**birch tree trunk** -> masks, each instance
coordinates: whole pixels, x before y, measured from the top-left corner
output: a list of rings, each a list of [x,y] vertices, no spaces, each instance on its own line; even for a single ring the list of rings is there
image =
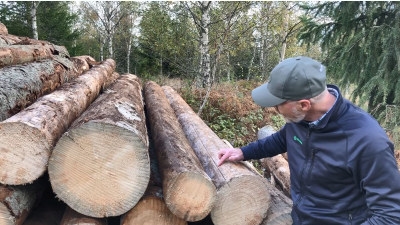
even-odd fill
[[[211,1],[201,1],[200,3],[199,1],[201,14],[200,27],[200,73],[202,77],[202,87],[205,88],[209,87],[211,84],[211,74],[210,76],[211,71],[209,45],[209,36],[210,14],[210,10],[212,3]]]
[[[32,7],[30,12],[31,16],[32,24],[33,40],[34,39],[38,40],[38,35],[37,22],[37,18],[36,13],[37,15],[37,9],[40,3],[40,1],[32,1]]]

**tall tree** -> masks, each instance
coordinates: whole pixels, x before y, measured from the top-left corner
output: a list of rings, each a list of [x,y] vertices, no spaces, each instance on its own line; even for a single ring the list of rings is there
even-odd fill
[[[81,6],[82,14],[84,18],[88,24],[96,29],[97,34],[93,34],[97,37],[97,39],[100,45],[100,60],[104,60],[105,57],[110,58],[114,58],[114,40],[116,31],[120,25],[121,20],[129,16],[131,12],[129,7],[123,7],[127,5],[120,1],[87,1],[85,2],[81,2]],[[106,54],[104,54],[104,50],[106,50]]]
[[[345,2],[325,2],[302,6],[308,11],[308,15],[303,17],[304,29],[299,37],[306,43],[319,43],[325,53],[324,63],[328,66],[328,70],[331,76],[337,80],[342,87],[346,87],[350,84],[354,84],[355,89],[352,93],[353,100],[360,99],[359,105],[367,104],[367,110],[373,114],[381,123],[385,116],[385,109],[387,105],[398,105],[400,101],[400,82],[398,78],[400,74],[399,64],[400,60],[400,51],[398,47],[400,43],[400,25],[399,2],[383,1],[355,1]]]

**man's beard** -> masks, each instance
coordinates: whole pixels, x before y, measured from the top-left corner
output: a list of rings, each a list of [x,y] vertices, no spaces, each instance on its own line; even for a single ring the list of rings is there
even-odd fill
[[[301,112],[295,108],[292,111],[293,116],[292,117],[288,117],[284,116],[285,119],[287,123],[297,123],[301,121],[305,118],[305,114]]]

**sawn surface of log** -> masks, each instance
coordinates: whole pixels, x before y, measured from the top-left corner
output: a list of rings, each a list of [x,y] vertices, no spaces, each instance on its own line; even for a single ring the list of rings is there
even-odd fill
[[[105,218],[96,218],[84,215],[79,213],[67,206],[64,213],[61,221],[59,225],[81,225],[79,224],[86,225],[107,225],[107,219]]]
[[[108,78],[113,72],[115,68],[115,60],[109,59],[88,71],[71,82],[65,83],[55,91],[38,99],[35,103],[22,111],[4,121],[0,122],[0,183],[14,185],[30,183],[34,181],[46,171],[49,157],[54,146],[57,141],[70,125],[91,103],[98,95]]]
[[[127,74],[121,76],[95,100],[79,118],[75,120],[68,130],[58,141],[49,160],[48,171],[53,190],[60,199],[77,212],[92,217],[102,217],[119,216],[131,209],[142,197],[148,184],[150,175],[150,165],[148,153],[148,139],[140,81],[135,75]]]
[[[187,225],[187,222],[173,214],[168,208],[163,198],[161,177],[158,166],[158,161],[156,155],[154,151],[153,143],[150,135],[150,144],[149,152],[151,168],[151,172],[149,184],[147,188],[145,193],[141,199],[134,207],[121,217],[121,225]]]
[[[149,121],[155,150],[157,155],[163,182],[163,191],[165,202],[172,213],[187,221],[198,221],[206,217],[210,212],[213,207],[216,197],[216,189],[213,183],[209,177],[205,172],[200,162],[189,143],[161,87],[153,81],[148,81],[145,86],[145,100],[147,109],[148,121]]]
[[[170,87],[164,85],[163,89],[188,139],[207,173],[212,179],[217,188],[217,201],[211,213],[212,222],[216,225],[258,225],[266,218],[271,198],[269,193],[266,179],[256,174],[242,163],[226,163],[218,167],[218,153],[219,149],[228,147],[197,115],[183,99],[179,95],[179,94]]]

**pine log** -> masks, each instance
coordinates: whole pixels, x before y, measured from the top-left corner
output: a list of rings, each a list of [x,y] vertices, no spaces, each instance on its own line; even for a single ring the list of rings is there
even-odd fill
[[[131,209],[142,197],[148,184],[150,175],[150,165],[148,153],[148,139],[140,81],[135,75],[127,74],[120,77],[96,99],[80,117],[76,119],[69,129],[58,141],[49,160],[48,171],[52,187],[58,198],[63,201],[74,210],[82,214],[93,217],[102,217],[119,216]]]
[[[159,171],[158,162],[156,155],[154,151],[153,141],[151,139],[152,134],[148,136],[150,136],[150,145],[149,152],[151,168],[151,172],[149,184],[147,188],[145,193],[139,202],[129,211],[121,217],[121,225],[187,225],[187,222],[173,214],[168,208],[163,198],[161,176]]]
[[[4,47],[0,47],[0,68],[7,66],[15,65],[20,64],[37,61],[46,59],[50,59],[54,50],[54,46],[50,45],[12,45]]]
[[[0,46],[6,46],[14,44],[21,41],[21,38],[17,36],[8,34],[0,34]]]
[[[269,193],[266,179],[256,174],[242,163],[238,162],[236,163],[228,162],[218,167],[218,150],[228,147],[197,115],[183,99],[170,87],[164,85],[163,89],[188,139],[201,162],[207,174],[210,176],[217,188],[217,201],[211,213],[211,219],[215,225],[258,225],[266,218],[271,198]]]
[[[292,202],[290,199],[290,172],[287,160],[281,154],[270,158],[264,158],[260,160],[261,164],[266,170],[266,172],[270,174],[273,187],[269,189],[272,196],[272,200],[271,205],[267,219],[261,225],[291,225],[292,221],[290,213],[291,213]],[[260,129],[257,134],[258,139],[262,139],[271,135],[277,131],[272,126],[265,126]]]
[[[280,154],[273,157],[260,159],[260,164],[264,167],[266,171],[271,177],[277,187],[284,192],[284,194],[290,198],[290,171],[289,166],[287,161],[282,154]],[[276,132],[274,128],[270,126],[265,126],[258,131],[258,140],[269,136]]]
[[[5,35],[9,34],[8,33],[8,30],[6,26],[2,23],[0,21],[0,34]]]
[[[56,199],[50,185],[50,183],[48,180],[48,176],[46,176],[46,189],[38,204],[33,208],[23,224],[24,225],[59,225],[65,210],[66,206],[64,203]]]
[[[19,225],[23,224],[30,212],[38,201],[40,200],[43,193],[44,179],[37,179],[34,183],[26,185],[17,185],[13,186],[0,184],[0,225]]]
[[[115,68],[115,60],[109,59],[100,64],[72,81],[64,84],[55,91],[42,97],[27,108],[4,121],[0,122],[0,183],[14,185],[30,183],[34,181],[46,171],[48,160],[54,145],[61,136],[68,128],[73,121],[82,113],[99,94],[107,79],[113,72]]]
[[[262,225],[292,225],[292,219],[290,214],[291,212],[292,202],[282,191],[277,189],[273,184],[267,184],[269,193],[271,194],[271,201],[267,216],[261,224]],[[262,176],[257,170],[251,163],[246,161],[248,167],[252,169],[257,175]],[[228,141],[224,140],[224,141],[229,147],[234,148]]]
[[[211,180],[205,172],[200,162],[189,143],[161,87],[154,82],[150,81],[145,84],[145,99],[148,119],[149,121],[155,148],[162,173],[164,199],[170,211],[179,217],[187,221],[198,221],[206,217],[210,212],[214,204],[216,196],[216,189]]]
[[[65,210],[64,214],[60,223],[58,224],[61,225],[75,225],[79,224],[90,225],[107,225],[107,219],[105,218],[96,218],[84,215],[77,212],[71,208],[67,206]]]
[[[90,68],[101,63],[97,62],[96,61],[93,57],[87,55],[83,55],[81,56],[75,56],[70,59],[75,58],[86,61],[87,63],[90,67]]]
[[[266,172],[270,174],[273,178],[277,185],[279,189],[283,191],[286,196],[290,197],[290,172],[288,162],[282,155],[277,155],[273,157],[260,159],[261,164],[266,170]]]
[[[87,66],[83,62],[73,61],[66,61],[62,64],[54,60],[46,60],[41,62],[37,62],[21,65],[17,65],[0,69],[0,121],[8,118],[14,115],[34,102],[41,96],[50,93],[63,84],[82,74],[80,73],[89,69],[87,68],[81,68]]]

